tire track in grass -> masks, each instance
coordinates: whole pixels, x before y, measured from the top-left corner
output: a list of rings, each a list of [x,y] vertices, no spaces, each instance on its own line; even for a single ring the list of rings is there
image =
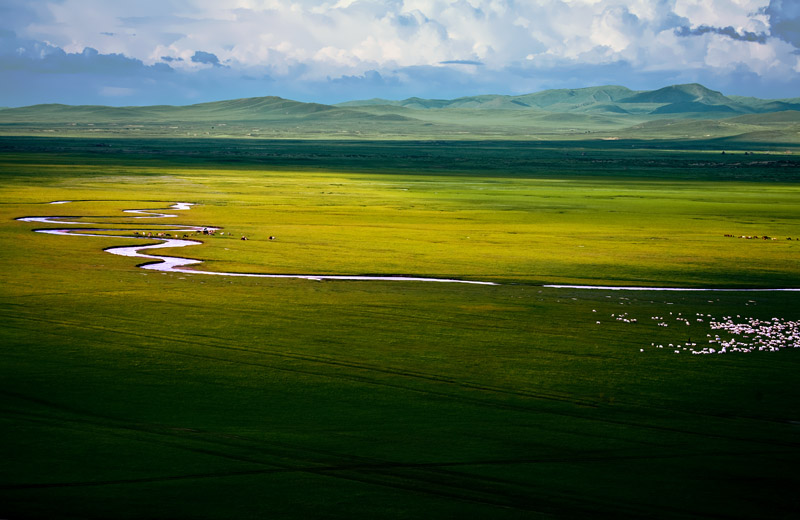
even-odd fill
[[[371,366],[363,364],[262,349],[254,349],[218,343],[215,338],[207,337],[202,341],[175,336],[167,336],[129,332],[89,325],[82,323],[44,319],[39,317],[27,317],[15,316],[23,319],[133,336],[167,342],[171,341],[208,348],[290,359],[371,372],[385,373],[413,379],[422,379],[437,383],[493,393],[514,395],[521,397],[572,404],[587,409],[599,408],[599,404],[593,400],[581,400],[568,396],[560,396],[554,397],[549,394],[511,390],[485,385],[473,384],[455,379]],[[249,361],[154,347],[136,346],[129,345],[131,348],[171,353],[177,355],[271,369],[279,371],[322,377],[332,379],[340,379],[455,399],[518,411],[533,411],[539,413],[557,413],[547,410],[532,410],[528,407],[506,403],[488,402],[482,399],[454,395],[450,393],[416,388],[377,380],[351,374],[319,372],[308,369],[291,368],[262,362]],[[731,419],[724,414],[696,413],[664,407],[658,409],[693,415],[723,419]],[[562,412],[558,414],[572,416],[587,420],[601,420],[605,422],[615,422],[608,419],[590,418],[584,415],[572,414]],[[641,407],[636,404],[618,402],[634,408]],[[683,431],[672,428],[660,427],[666,431]],[[763,419],[749,418],[744,419],[764,421]],[[625,422],[616,421],[616,423],[625,425]]]
[[[296,354],[259,348],[250,348],[222,343],[216,338],[206,336],[202,341],[178,336],[165,336],[138,331],[130,332],[72,321],[48,319],[37,316],[22,316],[18,314],[6,314],[7,319],[17,318],[31,321],[47,323],[88,330],[93,330],[167,342],[174,341],[209,348],[288,359],[335,367],[355,369],[361,371],[377,373],[462,387],[469,390],[476,390],[500,394],[574,404],[582,407],[595,408],[599,405],[594,401],[579,399],[569,396],[511,389],[486,385],[428,374],[317,356]],[[353,375],[333,374],[278,366],[273,364],[250,362],[171,350],[165,350],[174,354],[263,367],[281,371],[293,372],[332,378],[349,379],[355,381],[446,396],[450,394],[414,389],[400,385],[391,384]],[[149,347],[127,345],[132,348],[152,350],[164,350]]]
[[[683,451],[655,454],[648,450],[640,453],[584,454],[579,456],[443,461],[402,462],[367,459],[334,464],[324,463],[310,465],[307,459],[290,463],[233,457],[229,454],[207,449],[191,449],[184,445],[162,442],[159,444],[207,455],[219,456],[239,462],[246,462],[271,467],[255,469],[246,469],[134,478],[68,482],[18,483],[0,485],[0,490],[15,490],[61,488],[74,488],[142,484],[177,481],[228,478],[246,476],[306,473],[347,480],[399,490],[445,498],[528,511],[541,510],[541,498],[552,500],[554,496],[568,498],[574,507],[581,501],[586,504],[577,508],[589,512],[596,510],[597,501],[548,490],[546,494],[538,493],[526,482],[464,472],[456,469],[473,469],[489,466],[493,467],[549,464],[589,464],[628,461],[639,461],[693,457],[729,457],[740,452],[727,450],[687,452]],[[775,450],[763,450],[749,454],[777,455]],[[105,431],[109,425],[100,424]],[[134,440],[145,442],[140,437]],[[144,433],[162,434],[148,431]],[[205,438],[198,441],[208,442]],[[531,503],[535,499],[536,507]]]
[[[202,340],[176,334],[167,336],[150,333],[135,333],[81,323],[53,320],[49,322],[82,328],[129,335],[145,337],[162,341],[174,341],[217,349],[289,359],[323,365],[349,368],[370,373],[381,373],[411,379],[425,380],[444,385],[499,394],[571,404],[586,409],[597,409],[601,406],[596,400],[579,399],[572,395],[518,390],[454,379],[416,371],[404,370],[361,362],[349,361],[305,354],[297,354],[263,348],[251,348],[219,342],[218,337],[202,335]],[[336,379],[346,379],[358,382],[446,397],[455,398],[452,394],[444,392],[429,391],[367,378],[353,374],[348,375],[327,373],[284,367],[266,363],[251,363],[212,356],[207,359],[222,360],[232,363],[248,364],[282,371],[293,372]],[[657,409],[684,414],[721,419],[737,418],[725,414],[701,413],[661,406]],[[496,405],[511,410],[530,411],[528,407],[504,403]],[[762,422],[778,422],[756,417],[739,417],[748,420],[754,420]],[[618,403],[634,408],[642,408],[639,404],[617,401]],[[199,354],[182,353],[181,355],[201,357]],[[26,318],[31,320],[44,319],[37,316]],[[647,409],[656,409],[653,405],[648,405]],[[170,350],[171,353],[179,354],[179,351]],[[476,399],[460,396],[464,399]],[[486,403],[485,399],[477,402]],[[145,349],[149,347],[134,347]]]
[[[600,416],[583,414],[562,409],[540,408],[463,395],[458,395],[451,392],[408,386],[397,383],[392,383],[354,374],[330,373],[253,361],[246,361],[210,355],[164,348],[128,345],[129,348],[157,352],[168,352],[174,355],[269,369],[283,372],[352,382],[395,389],[465,403],[520,412],[561,416],[588,422],[646,429],[657,431],[756,444],[779,445],[796,447],[795,443],[775,440],[733,436],[720,433],[701,432],[669,426],[616,419]],[[276,354],[226,345],[213,344],[179,338],[140,334],[60,321],[20,317],[16,318],[26,319],[126,335],[166,341],[173,341],[208,348],[244,352],[250,354],[265,354],[284,358],[284,354]],[[460,387],[470,390],[480,390],[492,393],[506,393],[501,390],[466,384],[456,380],[431,378],[425,379],[448,386]],[[727,420],[731,417],[706,413],[694,413],[662,407],[658,408],[650,406],[648,410],[656,409],[703,417]],[[512,394],[536,400],[551,401],[551,398],[533,393],[507,392]],[[598,408],[597,403],[592,402],[591,406],[585,406],[581,402],[567,399],[557,399],[556,401],[574,405],[585,409]],[[340,363],[327,363],[292,355],[285,355],[293,359],[363,369]],[[640,405],[624,404],[633,409],[643,408]],[[745,418],[750,421],[764,422],[758,419]],[[20,326],[20,330],[29,330]],[[395,374],[402,376],[402,371]],[[10,326],[6,320],[6,327]]]
[[[728,457],[739,455],[738,451],[722,450],[712,451],[687,451],[681,450],[656,455],[651,452],[635,453],[583,455],[574,457],[545,457],[506,459],[485,459],[449,461],[400,462],[367,460],[340,464],[303,465],[270,463],[256,460],[251,462],[259,465],[278,466],[273,467],[121,479],[69,482],[24,483],[0,485],[0,490],[15,490],[130,485],[192,480],[231,478],[247,476],[307,473],[439,497],[534,512],[542,512],[541,500],[557,497],[569,501],[574,508],[595,513],[598,501],[550,490],[545,494],[536,491],[526,482],[454,471],[458,468],[471,468],[550,464],[588,464],[613,462],[682,459],[689,457]],[[632,513],[649,506],[627,503],[626,507]],[[775,450],[760,450],[749,455],[779,455]],[[206,450],[199,453],[221,455]],[[670,508],[676,512],[683,512],[681,508]],[[563,506],[559,504],[544,509]],[[620,504],[614,503],[615,510]]]
[[[591,433],[580,431],[574,431],[570,434],[593,439],[603,439],[620,440],[617,436],[604,434]],[[538,411],[527,408],[513,407],[495,404],[492,408],[498,408],[511,409],[515,411],[536,412]],[[554,429],[538,423],[535,428],[552,434],[561,432],[561,429]],[[633,442],[638,445],[644,444],[648,445],[657,446],[660,445],[656,443],[642,442],[641,440],[635,441],[631,441],[628,439],[620,439],[624,442],[629,443]],[[458,401],[459,399],[451,394],[443,393],[437,393],[438,396],[447,398],[449,400],[454,400]],[[405,391],[412,391],[416,390],[408,387],[397,385],[382,385],[389,386]],[[486,405],[486,401],[481,401],[471,400],[471,404]],[[375,385],[375,381],[366,381],[359,379],[359,382],[364,382]],[[424,393],[429,395],[434,393],[429,391]],[[323,452],[327,456],[331,452]],[[119,421],[119,419],[108,418],[111,420],[115,420]],[[290,445],[283,444],[284,448]],[[347,456],[353,458],[352,454]],[[163,349],[156,349],[162,352]],[[274,440],[269,443],[274,444]],[[275,367],[266,367],[270,369]],[[463,402],[464,398],[459,400]],[[225,437],[231,437],[226,435]]]
[[[281,468],[269,468],[254,470],[236,470],[225,474],[215,473],[199,475],[156,477],[144,479],[127,479],[123,481],[91,482],[86,485],[110,485],[198,478],[219,478],[229,476],[295,472],[301,472],[317,474],[417,493],[436,496],[452,500],[460,500],[528,511],[539,510],[541,507],[528,507],[504,496],[479,497],[475,486],[463,484],[443,491],[432,488],[441,483],[442,471],[446,468],[470,467],[489,465],[547,464],[560,463],[568,464],[601,462],[606,461],[663,458],[667,456],[655,456],[649,453],[643,456],[632,455],[583,457],[494,460],[427,462],[400,463],[380,461],[376,462],[352,463],[323,466],[299,467],[291,465]],[[227,453],[206,449],[189,449],[201,454],[229,457]],[[236,457],[232,460],[258,464],[277,465],[274,461],[270,463],[257,459]],[[696,455],[712,456],[725,455],[730,453],[709,453],[701,452]],[[478,490],[485,492],[486,485],[479,476]],[[586,509],[588,513],[595,509],[595,502],[589,502]],[[687,457],[685,453],[668,456],[676,458]],[[524,500],[531,501],[531,494],[526,492]],[[71,487],[82,485],[79,483],[66,483]],[[548,493],[544,498],[552,498],[552,493]],[[449,474],[444,476],[451,479],[456,478]],[[168,447],[179,447],[170,442]],[[417,474],[421,469],[428,473]],[[37,484],[37,486],[46,486],[49,484]],[[385,471],[393,471],[388,476]],[[456,476],[465,477],[460,472]],[[354,471],[355,475],[345,474]],[[456,485],[450,482],[450,488]]]
[[[449,472],[450,482],[445,482],[441,479],[447,476],[436,470],[440,467],[453,466],[453,463],[420,462],[402,463],[369,459],[336,463],[316,463],[307,457],[300,459],[296,456],[290,458],[291,462],[266,461],[251,457],[236,456],[219,450],[218,442],[211,444],[218,449],[209,449],[186,446],[186,438],[182,436],[183,444],[155,439],[133,438],[134,441],[147,442],[204,455],[208,455],[268,467],[256,469],[246,469],[175,475],[89,481],[0,484],[0,490],[13,491],[37,489],[97,487],[103,486],[147,484],[152,483],[294,473],[307,473],[329,478],[340,479],[443,498],[530,511],[529,507],[517,500],[509,501],[503,489],[494,489],[488,493],[487,486],[498,488],[499,484],[493,484],[493,479],[480,476]],[[94,434],[98,433],[96,428],[101,428],[106,435],[129,437],[123,434],[114,433],[110,425],[74,418],[66,421],[84,423],[97,427],[90,430]],[[121,426],[117,428],[145,434],[158,435],[164,433]],[[209,442],[206,438],[190,439],[196,444]],[[287,455],[271,453],[267,456],[287,459]],[[61,419],[57,424],[63,428],[65,419]],[[469,462],[454,464],[470,466]],[[239,445],[227,447],[242,449]],[[72,427],[82,432],[86,429]]]

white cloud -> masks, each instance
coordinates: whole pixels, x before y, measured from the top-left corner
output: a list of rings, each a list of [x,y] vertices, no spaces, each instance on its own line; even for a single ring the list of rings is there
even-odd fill
[[[28,12],[13,30],[22,37],[48,43],[76,54],[89,47],[103,54],[121,54],[150,65],[166,60],[173,69],[201,72],[210,66],[190,59],[198,52],[215,55],[220,63],[244,74],[294,75],[313,80],[364,75],[368,71],[377,71],[384,77],[402,77],[402,68],[443,67],[442,62],[481,62],[481,70],[497,73],[514,69],[546,71],[566,67],[624,63],[633,71],[689,71],[747,69],[758,74],[779,76],[794,73],[798,59],[791,44],[770,35],[769,0],[426,0],[229,0],[140,0],[136,2],[109,2],[105,0],[62,0],[58,2],[36,2],[36,19],[32,23]],[[756,35],[760,41],[740,41],[735,36]]]
[[[523,3],[506,0],[398,0],[387,2],[368,0],[341,0],[337,2],[243,0],[221,3],[215,0],[110,3],[100,0],[66,0],[48,5],[53,18],[24,28],[26,36],[48,41],[70,52],[79,52],[85,47],[93,47],[105,53],[120,53],[149,62],[159,59],[163,48],[170,47],[173,56],[187,56],[198,50],[215,53],[222,61],[233,60],[243,67],[269,65],[280,56],[289,61],[317,60],[326,63],[354,66],[353,60],[362,60],[366,67],[427,65],[445,60],[466,59],[482,60],[489,68],[499,68],[530,55],[545,54],[571,59],[598,53],[595,47],[610,48],[609,59],[630,59],[639,53],[630,50],[654,45],[657,31],[673,29],[679,16],[685,18],[690,26],[732,27],[737,30],[761,33],[768,29],[766,15],[758,13],[768,3],[764,0],[682,0],[666,1],[571,0],[541,0]],[[280,43],[290,49],[277,54],[269,51]]]
[[[758,13],[769,5],[769,0],[675,0],[675,13],[690,20],[693,27],[703,25],[718,27],[724,27],[731,26],[737,29],[758,32],[765,30],[767,26],[766,15]]]

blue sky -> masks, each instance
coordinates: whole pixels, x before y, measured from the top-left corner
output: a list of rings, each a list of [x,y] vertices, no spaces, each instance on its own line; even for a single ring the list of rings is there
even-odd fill
[[[182,104],[255,96],[275,95],[292,99],[325,103],[376,97],[400,99],[412,96],[446,98],[479,94],[522,94],[550,88],[570,88],[614,84],[636,89],[653,89],[672,84],[698,82],[723,93],[771,98],[800,97],[800,0],[349,0],[314,1],[242,0],[1,0],[0,5],[0,106],[19,106],[42,103],[129,105]]]

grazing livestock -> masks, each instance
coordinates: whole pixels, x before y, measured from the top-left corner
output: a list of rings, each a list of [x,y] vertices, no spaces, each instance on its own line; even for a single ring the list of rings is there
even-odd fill
[[[667,348],[690,350],[692,355],[764,352],[776,352],[788,348],[800,348],[800,320],[795,321],[776,317],[769,319],[747,318],[740,315],[732,316],[723,316],[719,321],[708,314],[695,313],[695,322],[705,325],[706,320],[711,331],[721,331],[727,338],[718,333],[706,335],[709,346],[700,347],[689,338],[684,345],[667,343],[659,344],[652,342],[651,346],[660,349]],[[669,326],[662,316],[651,316],[651,320],[658,321],[658,326]],[[674,320],[690,325],[689,321],[678,314]],[[626,312],[623,322],[634,323],[635,319],[628,319]],[[747,304],[756,302],[750,300]],[[675,350],[676,354],[681,350]]]

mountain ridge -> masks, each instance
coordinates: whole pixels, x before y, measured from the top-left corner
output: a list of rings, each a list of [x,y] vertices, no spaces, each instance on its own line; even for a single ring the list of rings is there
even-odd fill
[[[488,94],[447,99],[428,99],[415,97],[394,101],[377,98],[331,105],[301,102],[274,96],[253,97],[184,105],[123,106],[43,104],[0,110],[0,135],[61,135],[126,137],[136,135],[180,137],[193,136],[237,137],[368,138],[435,138],[536,139],[635,136],[643,129],[688,138],[731,135],[765,130],[783,132],[791,142],[800,140],[796,115],[800,113],[800,98],[770,100],[748,97],[727,96],[698,84],[684,84],[648,91],[637,91],[617,85],[568,89],[556,89],[518,95],[496,95]],[[729,124],[676,124],[675,121],[713,121],[732,120],[738,116],[753,116],[749,119]],[[781,117],[766,117],[771,114],[786,114]]]
[[[37,113],[46,116],[58,114],[97,117],[103,115],[109,118],[125,118],[133,115],[159,117],[167,113],[189,117],[208,116],[218,113],[237,119],[255,119],[279,115],[306,115],[343,109],[359,109],[373,107],[389,107],[422,110],[448,109],[541,110],[551,112],[606,112],[620,114],[670,114],[716,112],[727,112],[733,115],[776,112],[787,110],[800,110],[800,98],[782,99],[762,99],[753,97],[727,96],[696,83],[663,87],[649,91],[635,91],[623,86],[613,85],[572,89],[553,89],[518,95],[501,95],[487,94],[446,99],[407,98],[402,100],[390,100],[379,98],[349,101],[330,105],[296,101],[275,96],[251,97],[183,105],[119,106],[91,105],[71,105],[52,103],[2,109],[2,117],[12,119],[16,116],[31,116]]]
[[[539,109],[557,112],[604,112],[623,114],[637,113],[642,114],[673,114],[686,113],[699,114],[711,112],[736,114],[761,113],[800,109],[800,98],[768,100],[751,97],[728,97],[723,94],[696,83],[673,85],[650,91],[635,91],[623,86],[613,85],[572,89],[554,89],[519,95],[485,95],[461,97],[450,100],[413,98],[395,101],[377,98],[361,101],[356,100],[335,104],[339,107],[358,108],[381,106],[389,106],[416,109],[448,109],[468,107],[474,108]]]

